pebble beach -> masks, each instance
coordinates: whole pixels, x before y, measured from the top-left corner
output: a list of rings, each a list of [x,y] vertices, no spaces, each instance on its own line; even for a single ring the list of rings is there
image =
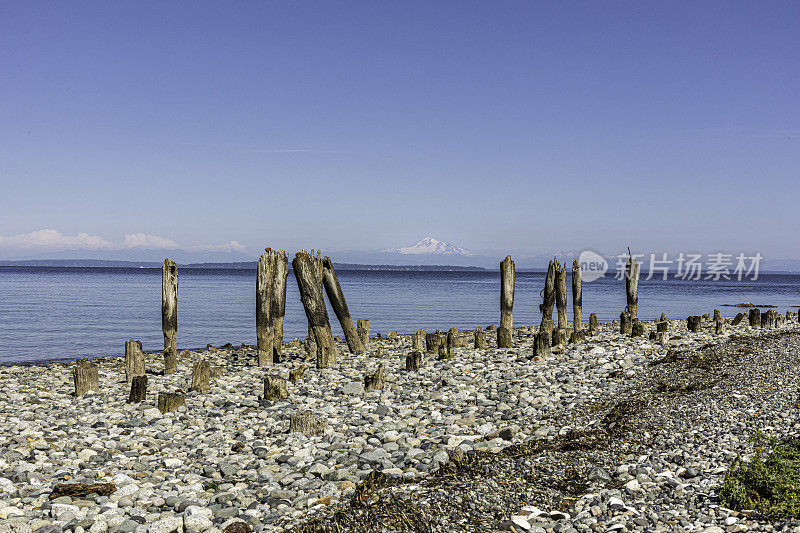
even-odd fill
[[[585,342],[558,347],[544,360],[532,357],[535,327],[515,328],[513,348],[496,349],[495,331],[487,331],[488,349],[473,349],[472,332],[462,332],[452,359],[426,353],[419,371],[406,371],[406,355],[412,351],[410,335],[372,337],[364,354],[349,354],[345,343],[337,340],[338,362],[320,370],[298,342],[284,345],[284,361],[271,367],[258,367],[254,347],[216,347],[180,353],[177,373],[164,376],[161,354],[147,354],[147,397],[143,403],[130,403],[122,358],[99,359],[99,391],[75,398],[70,363],[0,367],[0,426],[0,532],[134,532],[138,533],[276,531],[521,531],[568,533],[588,531],[800,531],[800,524],[762,520],[750,513],[724,509],[717,496],[725,473],[738,456],[752,453],[753,432],[785,437],[798,433],[800,330],[795,317],[770,330],[726,323],[724,333],[715,335],[713,321],[703,320],[700,333],[687,332],[686,320],[669,320],[669,339],[662,345],[649,338],[656,323],[646,322],[643,336],[620,335],[617,323],[604,324]],[[264,377],[283,376],[306,365],[302,378],[287,384],[288,399],[264,400]],[[55,486],[62,483],[114,484],[111,493],[50,497]],[[215,371],[208,392],[189,391],[193,362],[207,360]],[[323,424],[316,436],[290,431],[290,415],[303,412],[314,414]],[[158,392],[184,392],[186,405],[166,414],[157,408]],[[383,364],[386,371],[383,390],[365,390],[364,377]]]

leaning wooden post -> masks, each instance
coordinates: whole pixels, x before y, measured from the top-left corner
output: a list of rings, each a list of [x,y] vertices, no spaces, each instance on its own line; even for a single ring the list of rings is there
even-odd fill
[[[73,377],[75,389],[75,396],[80,397],[91,391],[99,392],[99,372],[97,364],[86,361],[82,361],[73,368]]]
[[[329,319],[323,296],[322,287],[316,265],[311,255],[302,249],[291,262],[308,322],[317,346],[317,368],[328,367],[336,361],[336,355]]]
[[[256,291],[256,323],[258,367],[271,366],[273,362],[273,348],[272,325],[270,314],[271,307],[270,302],[270,284],[273,279],[274,263],[273,259],[274,253],[268,248],[259,258],[257,268]]]
[[[162,267],[162,326],[164,341],[164,374],[171,374],[177,371],[177,306],[178,284],[178,271],[175,263],[167,258],[164,261]]]
[[[140,341],[129,340],[125,342],[125,353],[124,360],[125,366],[126,382],[130,383],[134,377],[145,375],[145,361],[141,343]]]
[[[559,329],[567,329],[567,295],[566,272],[566,264],[560,264],[556,261],[556,277],[555,281],[556,285],[556,301],[558,325]]]
[[[351,353],[356,353],[363,352],[365,348],[360,339],[348,308],[346,301],[331,260],[326,256],[323,260],[323,283],[328,299],[332,307],[344,333],[348,348]]]
[[[282,353],[285,311],[286,293],[288,270],[288,259],[285,250],[275,251],[272,273],[272,280],[270,284],[270,313],[273,353],[273,362],[280,362]]]
[[[573,314],[573,327],[572,342],[577,343],[585,340],[585,335],[582,326],[582,276],[581,267],[577,259],[574,259],[572,269],[572,292]]]
[[[626,310],[630,313],[630,317],[632,321],[638,320],[638,289],[640,265],[638,263],[630,254],[626,266],[626,275],[625,279],[626,283],[627,308]]]
[[[515,265],[509,254],[500,264],[501,274],[501,317],[500,326],[497,331],[497,344],[498,348],[510,348],[512,344],[513,314],[513,306],[515,283]]]

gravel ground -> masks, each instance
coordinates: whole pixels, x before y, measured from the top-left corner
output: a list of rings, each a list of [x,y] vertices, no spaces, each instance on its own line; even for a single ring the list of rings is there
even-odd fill
[[[255,354],[248,348],[220,348],[182,354],[177,375],[162,376],[160,358],[148,358],[148,401],[139,405],[128,404],[121,359],[100,360],[100,392],[74,399],[69,365],[0,367],[0,380],[7,394],[0,402],[0,531],[128,531],[162,533],[177,531],[283,531],[468,531],[701,530],[713,526],[731,532],[749,529],[778,530],[786,525],[764,523],[719,507],[717,493],[724,473],[736,455],[749,453],[748,438],[756,428],[775,436],[796,431],[797,370],[800,354],[796,323],[768,332],[739,325],[718,336],[706,321],[702,333],[687,333],[684,321],[670,321],[672,337],[665,347],[647,340],[655,325],[645,324],[645,337],[619,336],[614,324],[601,325],[600,333],[582,344],[569,346],[544,361],[531,360],[533,328],[517,329],[513,349],[496,349],[488,332],[489,349],[457,348],[453,359],[440,360],[428,355],[420,372],[404,371],[410,338],[374,339],[365,355],[345,354],[333,368],[316,370],[299,347],[287,347],[287,361],[271,368],[254,367]],[[158,391],[188,390],[192,362],[203,359],[224,368],[208,393],[187,392],[185,408],[163,415],[155,408]],[[304,363],[310,366],[284,402],[262,400],[264,375],[286,375]],[[106,496],[48,498],[55,484],[64,483],[114,483],[115,491]],[[290,414],[308,410],[325,419],[325,432],[311,437],[287,432]],[[386,368],[386,387],[381,391],[363,391],[363,375],[381,364]]]

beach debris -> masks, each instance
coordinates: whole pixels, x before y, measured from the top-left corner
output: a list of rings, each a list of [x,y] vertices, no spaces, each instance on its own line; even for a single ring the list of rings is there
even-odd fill
[[[301,433],[305,436],[313,436],[322,432],[327,424],[325,420],[310,411],[309,410],[293,413],[290,417],[289,433],[297,432]]]
[[[358,334],[349,311],[342,289],[330,258],[325,256],[322,263],[323,271],[323,285],[329,301],[344,333],[345,337],[350,353],[356,353],[363,352],[365,348]]]
[[[96,494],[99,496],[107,496],[116,491],[116,485],[113,483],[96,483],[92,484],[76,483],[61,483],[54,486],[49,496],[51,500],[62,497],[67,496],[75,498],[83,498],[91,494]]]
[[[194,361],[193,368],[192,377],[190,390],[200,392],[207,392],[210,388],[210,364],[207,360]]]
[[[501,317],[500,326],[497,331],[497,344],[498,348],[510,348],[512,344],[513,312],[513,307],[515,283],[515,265],[509,254],[500,264],[501,276]]]
[[[287,399],[289,395],[287,387],[286,380],[276,375],[272,375],[264,377],[264,399],[269,401],[282,400]],[[306,367],[302,367],[304,371]]]
[[[336,362],[337,352],[333,342],[333,337],[322,289],[321,267],[312,257],[306,250],[297,252],[292,262],[292,266],[309,326],[316,345],[316,362],[317,368],[325,368]]]
[[[175,263],[166,257],[162,266],[162,327],[164,342],[164,374],[167,375],[175,373],[177,369],[177,306],[178,284],[178,270]]]
[[[75,397],[81,397],[90,391],[99,392],[99,378],[98,365],[88,361],[81,361],[72,369],[75,389]]]
[[[130,383],[135,376],[141,376],[145,375],[145,361],[141,341],[129,340],[125,342],[124,353],[124,362],[126,378],[126,382]]]
[[[183,406],[185,406],[185,398],[183,394],[179,393],[174,393],[160,392],[158,396],[158,409],[163,414],[174,411]]]
[[[129,396],[126,403],[140,403],[146,400],[146,392],[148,381],[147,375],[141,375],[139,376],[134,376],[131,382],[131,388]]]

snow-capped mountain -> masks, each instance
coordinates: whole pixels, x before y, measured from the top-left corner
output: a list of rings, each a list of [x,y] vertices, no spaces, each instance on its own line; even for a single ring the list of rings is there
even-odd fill
[[[473,256],[474,254],[463,248],[447,243],[439,241],[431,237],[427,237],[408,247],[394,248],[386,250],[382,250],[383,252],[398,253],[406,255],[420,255],[425,254],[448,255]]]

